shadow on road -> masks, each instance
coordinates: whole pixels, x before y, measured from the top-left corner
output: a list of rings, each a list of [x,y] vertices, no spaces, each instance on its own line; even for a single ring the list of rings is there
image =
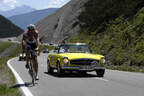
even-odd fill
[[[25,84],[17,84],[10,87],[10,88],[14,88],[27,87],[33,87],[33,84],[28,82],[23,83]],[[36,82],[35,84],[37,84]]]
[[[74,73],[69,73],[59,74],[56,72],[54,72],[50,74],[46,72],[44,72],[45,74],[50,75],[54,77],[61,78],[90,78],[99,77],[97,75],[89,74],[88,73],[84,74]]]

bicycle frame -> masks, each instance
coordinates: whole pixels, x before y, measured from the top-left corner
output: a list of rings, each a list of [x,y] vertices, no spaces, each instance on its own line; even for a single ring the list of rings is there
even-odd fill
[[[29,63],[29,68],[30,74],[32,78],[32,83],[34,87],[35,85],[35,76],[36,74],[34,68],[34,60],[33,51],[35,50],[30,50],[30,56],[29,61],[28,65]]]

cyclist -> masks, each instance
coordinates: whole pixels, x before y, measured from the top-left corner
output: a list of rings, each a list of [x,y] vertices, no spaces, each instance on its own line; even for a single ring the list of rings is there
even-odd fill
[[[34,24],[31,24],[27,26],[27,30],[23,33],[22,42],[22,47],[24,52],[25,50],[26,54],[26,65],[25,66],[28,70],[29,66],[28,65],[29,61],[28,63],[30,54],[30,49],[33,50],[34,50],[34,69],[36,73],[35,79],[38,80],[39,79],[38,76],[38,63],[37,56],[37,52],[39,49],[40,42],[39,39],[39,32],[36,28]]]

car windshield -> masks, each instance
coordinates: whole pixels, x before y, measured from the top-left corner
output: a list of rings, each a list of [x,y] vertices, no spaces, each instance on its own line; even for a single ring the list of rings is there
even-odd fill
[[[90,49],[89,49],[88,45],[61,45],[59,49],[59,53],[90,53]]]

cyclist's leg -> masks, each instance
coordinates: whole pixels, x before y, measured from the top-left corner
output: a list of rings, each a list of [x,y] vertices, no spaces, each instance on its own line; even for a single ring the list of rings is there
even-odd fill
[[[28,65],[30,57],[30,47],[27,43],[25,46],[26,52],[26,67],[28,70],[29,66]]]
[[[37,75],[38,72],[38,63],[37,56],[35,56],[34,59],[34,68]]]
[[[37,51],[34,51],[33,56],[34,56],[34,69],[36,73],[36,80],[38,80],[38,64],[37,55]],[[34,49],[38,47],[37,46],[35,42],[32,47],[33,50],[36,50]]]
[[[35,51],[34,60],[34,69],[36,74],[35,75],[35,79],[38,80],[39,80],[38,75],[38,62],[37,57],[37,53]]]

